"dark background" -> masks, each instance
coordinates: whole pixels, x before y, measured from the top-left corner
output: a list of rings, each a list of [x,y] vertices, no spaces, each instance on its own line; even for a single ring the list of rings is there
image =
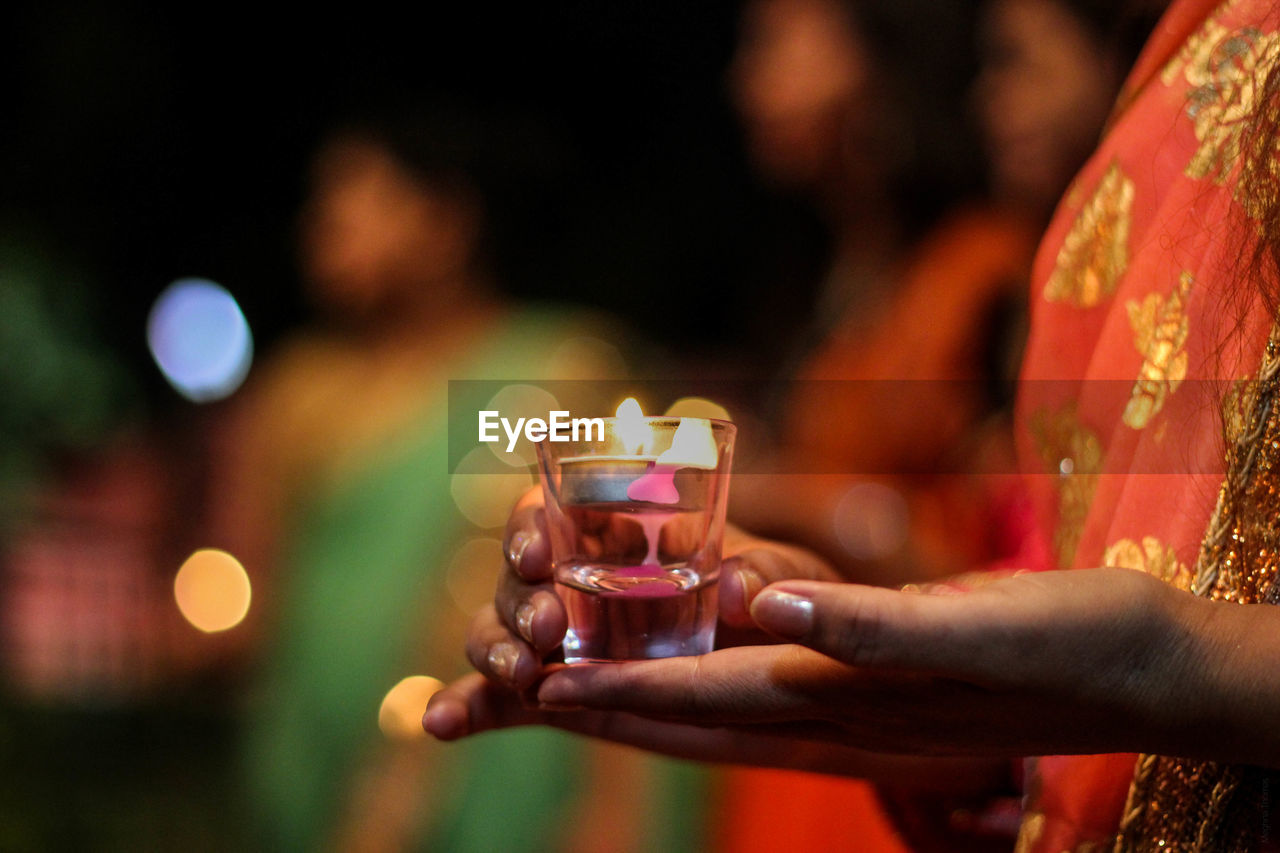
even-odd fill
[[[196,407],[167,388],[146,352],[144,328],[154,298],[177,277],[211,277],[237,296],[255,334],[259,358],[306,316],[295,265],[296,217],[305,192],[307,163],[328,128],[369,105],[457,102],[507,120],[508,152],[523,154],[531,175],[521,199],[509,198],[495,260],[500,282],[518,297],[584,303],[609,310],[669,352],[661,363],[707,379],[776,375],[801,336],[828,247],[806,203],[760,187],[745,161],[725,81],[742,2],[728,0],[572,0],[556,3],[422,3],[391,9],[362,1],[324,12],[315,7],[26,1],[0,5],[0,79],[5,83],[0,129],[0,418],[0,547],[8,526],[9,496],[51,473],[83,472],[95,442],[110,438],[119,409],[146,425],[118,467],[160,468],[161,532],[119,525],[110,491],[90,492],[85,504],[110,516],[79,518],[85,507],[64,499],[52,538],[83,557],[75,575],[90,582],[101,554],[149,553],[166,606],[172,566],[195,545],[177,523],[199,516],[207,478],[202,428],[218,407]],[[142,687],[75,681],[61,698],[11,694],[0,675],[0,850],[243,849],[233,758],[238,720],[233,677],[216,671],[200,681],[139,681]],[[93,584],[75,582],[69,613],[97,608]]]
[[[524,221],[505,230],[503,281],[516,295],[584,302],[608,308],[673,351],[768,362],[801,317],[823,251],[819,232],[800,203],[759,189],[744,163],[724,79],[736,32],[737,2],[610,1],[549,4],[429,4],[393,12],[362,4],[343,6],[335,13],[181,4],[22,3],[1,13],[3,78],[13,82],[0,145],[5,230],[43,248],[77,271],[98,330],[156,404],[176,404],[146,357],[143,328],[150,302],[178,276],[205,276],[225,285],[240,300],[263,350],[302,315],[293,251],[296,212],[303,195],[307,160],[325,129],[357,107],[378,99],[407,103],[444,96],[538,127],[543,182],[523,206]]]
[[[0,77],[6,85],[0,132],[0,316],[0,389],[0,534],[10,515],[8,500],[56,469],[49,464],[68,448],[90,450],[121,419],[145,424],[140,458],[177,484],[165,512],[182,519],[201,504],[198,426],[208,413],[169,390],[147,354],[144,330],[152,300],[175,278],[201,275],[223,284],[239,299],[255,334],[259,358],[306,316],[295,264],[296,215],[305,193],[307,163],[326,129],[362,105],[448,99],[511,118],[511,149],[524,151],[540,176],[501,236],[501,280],[518,297],[588,303],[610,310],[669,352],[706,372],[773,370],[803,320],[825,248],[803,202],[760,189],[744,162],[725,82],[740,4],[715,0],[618,0],[548,4],[421,4],[407,12],[351,3],[334,12],[200,4],[83,3],[56,1],[0,6]],[[0,690],[0,764],[11,770],[0,790],[0,849],[139,849],[237,849],[230,759],[236,719],[231,690],[216,675],[207,682],[174,684],[164,691],[88,690],[52,703]],[[69,535],[95,560],[100,537],[116,548],[121,533],[90,518],[88,531]]]

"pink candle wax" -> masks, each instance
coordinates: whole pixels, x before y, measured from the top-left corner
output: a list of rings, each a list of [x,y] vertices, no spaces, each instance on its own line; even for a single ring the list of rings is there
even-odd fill
[[[627,496],[630,500],[666,504],[673,504],[679,501],[679,494],[674,483],[674,476],[680,466],[652,462],[642,476],[630,483],[627,489]]]

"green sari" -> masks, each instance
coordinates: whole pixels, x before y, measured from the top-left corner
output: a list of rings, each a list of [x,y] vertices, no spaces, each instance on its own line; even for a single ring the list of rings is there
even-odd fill
[[[448,458],[449,415],[440,397],[361,469],[350,472],[341,485],[310,496],[298,512],[285,548],[276,627],[248,717],[245,753],[249,807],[257,819],[255,829],[266,849],[311,851],[333,846],[335,829],[363,757],[379,745],[378,707],[386,690],[423,663],[414,653],[436,618],[454,605],[444,583],[450,555],[462,537],[481,532],[460,515],[451,498]],[[492,733],[448,746],[447,777],[433,783],[429,825],[415,828],[412,849],[456,851],[554,851],[567,836],[583,786],[584,742],[554,729],[530,728]],[[656,788],[636,800],[650,803],[635,850],[703,850],[707,775],[700,767],[648,758]],[[534,374],[557,343],[576,333],[562,311],[525,311],[504,320],[474,350],[465,379],[521,379]],[[427,673],[448,681],[468,670],[460,648],[428,651],[438,670]],[[455,430],[474,429],[476,412],[486,401],[454,401]]]

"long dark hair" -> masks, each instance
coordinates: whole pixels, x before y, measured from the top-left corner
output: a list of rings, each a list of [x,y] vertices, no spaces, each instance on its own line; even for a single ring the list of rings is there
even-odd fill
[[[1249,281],[1257,289],[1272,319],[1280,312],[1280,62],[1272,67],[1259,88],[1254,112],[1243,133],[1241,149],[1242,161],[1237,194],[1245,213],[1254,224],[1256,240],[1251,256],[1251,263],[1245,266],[1245,272],[1238,286],[1247,292]]]

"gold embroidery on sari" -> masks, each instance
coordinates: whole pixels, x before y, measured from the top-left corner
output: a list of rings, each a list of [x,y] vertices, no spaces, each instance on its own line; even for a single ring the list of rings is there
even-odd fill
[[[1206,64],[1199,67],[1188,65],[1187,78],[1193,87],[1188,94],[1187,114],[1193,120],[1196,137],[1201,143],[1185,171],[1188,176],[1196,179],[1209,178],[1221,184],[1240,157],[1242,136],[1254,114],[1257,90],[1264,79],[1265,71],[1276,59],[1277,33],[1263,34],[1251,27],[1226,36],[1213,45]]]
[[[1080,307],[1092,307],[1113,293],[1128,264],[1128,244],[1134,195],[1134,184],[1114,162],[1104,174],[1098,186],[1078,214],[1057,256],[1055,268],[1044,287],[1044,298],[1051,302],[1065,302]]]
[[[1177,79],[1179,72],[1185,70],[1185,79],[1193,85],[1202,85],[1207,79],[1207,70],[1214,46],[1227,35],[1228,29],[1218,20],[1231,4],[1227,3],[1220,7],[1206,19],[1201,28],[1188,39],[1177,53],[1172,56],[1161,71],[1160,80],[1166,86],[1172,86]]]
[[[1044,814],[1039,812],[1024,813],[1020,826],[1013,853],[1031,853],[1043,834],[1045,819]]]
[[[1161,421],[1156,427],[1152,434],[1152,440],[1156,446],[1163,444],[1168,431],[1168,421]]]
[[[1084,426],[1078,418],[1074,401],[1056,412],[1041,409],[1032,415],[1029,428],[1037,449],[1049,472],[1057,475],[1058,519],[1053,538],[1053,547],[1060,567],[1067,568],[1072,564],[1092,501],[1102,463],[1102,445],[1096,434]]]
[[[1173,291],[1166,297],[1159,294],[1150,294],[1141,301],[1130,300],[1125,304],[1134,334],[1135,346],[1144,359],[1122,419],[1125,424],[1135,429],[1143,429],[1161,409],[1167,397],[1174,392],[1187,376],[1188,356],[1185,347],[1189,332],[1189,322],[1186,312],[1186,303],[1193,281],[1191,273],[1184,271]]]
[[[1046,818],[1044,814],[1039,812],[1030,812],[1023,816],[1013,853],[1033,853],[1044,833]],[[1093,841],[1084,841],[1061,853],[1097,853],[1105,849],[1103,844]]]
[[[1180,69],[1188,86],[1185,113],[1191,120],[1199,145],[1184,172],[1193,179],[1210,179],[1219,184],[1227,180],[1248,144],[1248,134],[1257,118],[1258,96],[1270,69],[1280,58],[1280,32],[1264,33],[1253,26],[1231,31],[1214,17],[1209,19],[1162,71],[1161,78],[1166,85],[1173,85]],[[1258,175],[1237,181],[1236,196],[1251,217],[1258,218],[1266,206],[1239,191],[1243,186],[1256,184]],[[1253,157],[1251,163],[1266,162],[1273,173],[1276,168],[1273,159]]]
[[[1132,569],[1145,572],[1182,590],[1189,590],[1193,576],[1189,567],[1177,559],[1175,551],[1155,537],[1145,535],[1140,542],[1126,538],[1118,540],[1106,549],[1103,559],[1104,566]]]

